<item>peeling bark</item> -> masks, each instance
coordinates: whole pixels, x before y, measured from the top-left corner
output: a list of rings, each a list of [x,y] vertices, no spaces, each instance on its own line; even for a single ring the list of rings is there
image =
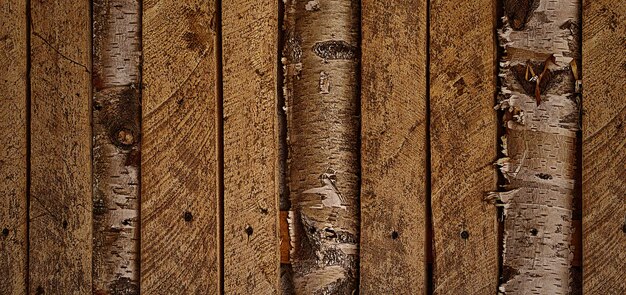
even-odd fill
[[[496,194],[505,207],[503,281],[499,291],[508,294],[570,294],[573,281],[570,271],[573,254],[572,236],[574,228],[572,221],[575,195],[576,171],[577,133],[579,129],[580,100],[577,90],[580,83],[576,66],[580,63],[578,30],[580,22],[579,0],[555,0],[522,1],[504,0],[504,24],[499,33],[501,44],[506,52],[500,64],[501,89],[497,109],[504,110],[503,122],[506,127],[506,135],[502,138],[505,157],[498,160],[499,168],[509,183],[504,186],[509,191]]]
[[[287,0],[285,4],[285,46],[283,52],[285,83],[284,89],[287,117],[289,154],[288,159],[288,180],[292,207],[289,215],[291,244],[291,257],[294,274],[295,294],[352,294],[357,291],[358,251],[358,214],[359,210],[358,191],[358,156],[359,114],[357,74],[358,70],[359,2],[345,0],[305,1]]]

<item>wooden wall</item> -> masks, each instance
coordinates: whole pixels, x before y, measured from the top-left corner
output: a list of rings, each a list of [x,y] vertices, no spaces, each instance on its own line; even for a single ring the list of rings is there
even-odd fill
[[[284,193],[284,138],[281,55],[283,1],[115,0],[0,0],[0,294],[277,294],[284,288],[285,242],[286,214],[279,206]],[[470,1],[428,0],[393,1],[361,0],[360,81],[361,127],[360,148],[360,292],[364,294],[495,294],[501,279],[501,220],[496,206],[485,197],[502,183],[493,165],[498,158],[500,125],[496,110],[498,53],[496,35],[500,2],[489,0]],[[583,266],[584,294],[626,294],[625,256],[626,240],[626,101],[624,97],[626,76],[626,3],[603,0],[584,0],[582,7],[582,108],[582,232],[574,246]]]

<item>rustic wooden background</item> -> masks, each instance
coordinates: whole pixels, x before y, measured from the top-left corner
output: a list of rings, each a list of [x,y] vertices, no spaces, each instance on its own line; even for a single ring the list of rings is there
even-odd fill
[[[251,294],[276,294],[281,287],[281,262],[289,262],[281,252],[281,239],[285,239],[285,212],[279,208],[283,171],[282,72],[281,62],[283,1],[200,0],[0,0],[0,279],[0,294]],[[497,190],[498,177],[493,165],[498,156],[498,136],[502,131],[494,108],[497,90],[498,52],[496,33],[502,8],[495,0],[464,1],[432,0],[387,1],[363,0],[361,4],[360,76],[361,130],[360,291],[365,294],[495,294],[501,275],[501,226],[497,207],[483,199],[486,192]],[[573,214],[578,226],[574,267],[584,271],[583,287],[585,294],[626,294],[626,128],[622,126],[626,119],[626,3],[621,1],[585,0],[582,6],[583,97],[582,156],[582,214]]]

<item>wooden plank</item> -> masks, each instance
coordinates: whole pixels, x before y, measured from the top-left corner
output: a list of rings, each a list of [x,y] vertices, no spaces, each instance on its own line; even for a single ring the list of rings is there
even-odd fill
[[[279,288],[280,246],[279,232],[278,181],[279,176],[277,79],[278,1],[254,1],[241,0],[222,2],[223,78],[224,178],[224,293],[229,294],[276,294]]]
[[[93,114],[93,178],[94,204],[93,289],[96,294],[139,294],[139,268],[138,264],[139,244],[139,214],[138,210],[139,174],[140,100],[139,96],[141,44],[140,35],[140,3],[136,0],[95,0],[93,4],[93,85],[94,89]]]
[[[583,140],[582,144],[583,158],[582,162],[583,192],[583,284],[584,294],[626,294],[626,271],[624,273],[626,241],[626,178],[626,126],[626,100],[623,95],[626,91],[626,59],[624,41],[626,34],[626,2],[603,0],[590,1],[585,0],[583,7],[583,33],[582,38],[583,66]]]
[[[498,279],[498,233],[496,207],[483,201],[485,193],[496,189],[497,176],[492,164],[496,160],[497,146],[497,120],[493,107],[496,88],[494,70],[496,60],[494,39],[495,15],[495,2],[486,0],[458,2],[433,0],[430,4],[430,105],[432,180],[432,217],[434,245],[433,290],[435,294],[485,294],[495,292]]]
[[[23,0],[11,0],[0,2],[0,197],[0,263],[0,294],[11,294],[15,295],[27,293],[27,209],[27,103],[27,16],[26,12],[27,2]]]
[[[289,163],[289,184],[291,204],[290,220],[290,231],[292,248],[291,257],[294,274],[293,280],[296,294],[353,294],[358,288],[359,194],[359,87],[359,35],[360,1],[341,0],[321,1],[298,1],[290,0],[285,2],[285,45],[282,58],[285,76],[284,90],[288,125]]]
[[[422,294],[426,292],[426,179],[426,145],[427,141],[426,94],[426,0],[399,1],[368,0],[362,2],[362,85],[361,89],[362,139],[361,165],[362,169],[361,192],[361,206],[360,291],[369,294],[383,294],[392,290],[398,294]]]
[[[217,18],[215,1],[188,0],[152,0],[143,2],[143,24],[142,33],[144,61],[143,66],[141,187],[141,294],[218,294],[219,286],[218,181],[218,168],[216,114],[218,91],[217,86],[216,35],[215,22]]]
[[[58,1],[31,2],[31,135],[31,166],[30,211],[29,294],[86,294],[92,292],[92,210],[90,96],[91,75],[91,30],[90,1],[56,0]]]

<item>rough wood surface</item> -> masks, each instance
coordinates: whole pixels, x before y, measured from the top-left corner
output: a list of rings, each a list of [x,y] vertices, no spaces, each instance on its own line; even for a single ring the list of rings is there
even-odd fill
[[[624,269],[626,262],[626,187],[626,102],[624,95],[626,91],[626,42],[626,2],[622,1],[596,0],[596,1],[585,0],[583,7],[583,28],[582,38],[584,94],[583,103],[583,140],[582,145],[583,157],[583,251],[583,284],[584,294],[626,294],[626,273]]]
[[[216,118],[217,96],[216,28],[215,1],[185,0],[151,0],[143,2],[143,22],[142,35],[144,60],[143,65],[142,120],[141,196],[141,294],[219,294],[219,283],[218,186],[217,137]]]
[[[223,85],[224,175],[224,293],[229,294],[277,294],[279,289],[280,245],[279,233],[278,180],[279,175],[277,79],[278,1],[239,1],[223,1],[222,11]]]
[[[27,2],[23,0],[0,1],[0,294],[7,294],[18,295],[27,293],[27,180],[27,41],[27,17],[26,12]]]
[[[138,0],[95,0],[93,4],[93,69],[92,84],[94,88],[93,115],[93,166],[94,216],[93,289],[96,294],[139,294],[139,268],[138,264],[139,244],[138,218],[139,177],[140,101],[139,96],[141,44],[140,38],[141,14]]]
[[[362,146],[361,161],[362,165],[361,210],[360,291],[366,294],[385,294],[393,290],[393,294],[423,294],[426,290],[426,215],[425,211],[426,197],[426,83],[426,1],[398,1],[368,0],[362,2],[362,99]]]
[[[91,118],[91,30],[90,1],[57,0],[53,1],[31,1],[31,135],[30,239],[29,268],[29,294],[87,294],[92,292],[92,219]]]
[[[508,294],[576,294],[571,267],[574,247],[572,243],[574,199],[576,194],[576,169],[577,133],[579,129],[579,97],[575,94],[576,72],[579,66],[579,0],[537,0],[522,4],[518,1],[504,1],[504,23],[499,32],[500,44],[504,47],[505,53],[500,64],[501,89],[497,108],[504,112],[503,122],[506,128],[506,134],[502,139],[504,157],[497,162],[508,183],[504,187],[508,192],[499,194],[499,200],[503,203],[505,216],[504,228],[503,275],[499,291]]]
[[[435,294],[487,294],[495,292],[498,279],[498,233],[496,208],[483,200],[486,193],[496,189],[497,173],[492,164],[497,158],[497,120],[493,108],[496,89],[494,68],[496,59],[494,39],[495,15],[494,2],[489,0],[459,2],[455,1],[432,0],[430,15],[430,93],[432,216],[434,244],[433,290]]]
[[[299,294],[350,294],[357,289],[358,258],[359,166],[359,122],[358,77],[359,1],[342,0],[285,1],[285,46],[283,50],[283,61],[285,77],[285,96],[287,112],[289,155],[289,184],[291,203],[290,226],[295,292]]]

